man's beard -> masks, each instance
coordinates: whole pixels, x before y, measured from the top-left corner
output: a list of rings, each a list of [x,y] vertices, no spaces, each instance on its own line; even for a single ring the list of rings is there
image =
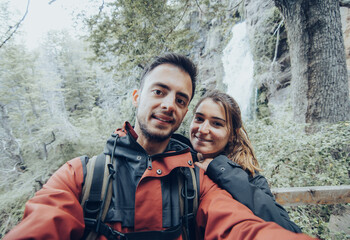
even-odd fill
[[[148,129],[147,125],[142,123],[143,122],[138,121],[139,126],[145,138],[151,141],[160,142],[162,142],[170,138],[175,130],[174,131],[170,131],[169,133],[165,135],[163,134],[151,133]],[[159,131],[161,131],[160,129]]]

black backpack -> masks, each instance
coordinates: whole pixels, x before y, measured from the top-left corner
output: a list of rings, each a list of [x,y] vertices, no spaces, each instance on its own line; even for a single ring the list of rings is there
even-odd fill
[[[125,233],[118,232],[104,223],[105,218],[109,208],[112,196],[112,182],[115,172],[110,156],[103,153],[90,159],[86,156],[80,157],[86,164],[86,176],[82,192],[81,205],[84,211],[85,231],[82,239],[96,239],[98,235],[102,234],[108,239],[127,239],[131,240],[136,239],[164,240],[177,238],[182,234],[184,240],[195,239],[195,218],[199,200],[198,198],[199,186],[199,172],[198,168],[188,168],[182,167],[178,169],[177,179],[179,188],[181,220],[179,225],[160,231],[152,231]]]

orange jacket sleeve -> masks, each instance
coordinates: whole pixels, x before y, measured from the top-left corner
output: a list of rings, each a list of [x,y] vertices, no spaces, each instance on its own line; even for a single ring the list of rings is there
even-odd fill
[[[294,233],[281,227],[277,224],[273,222],[266,222],[253,214],[249,208],[233,199],[229,193],[219,188],[205,175],[201,173],[201,198],[196,218],[200,239],[211,240],[219,240],[223,239],[238,240],[246,240],[250,239],[259,240],[278,240],[282,239],[287,240],[292,240],[296,239],[305,240],[315,239],[301,233]]]
[[[41,190],[37,192],[33,198],[29,200],[26,204],[24,215],[22,221],[5,236],[3,240],[24,239],[80,239],[84,230],[84,222],[83,213],[79,200],[81,193],[83,178],[83,174],[82,165],[80,159],[76,158],[63,165],[48,181]]]

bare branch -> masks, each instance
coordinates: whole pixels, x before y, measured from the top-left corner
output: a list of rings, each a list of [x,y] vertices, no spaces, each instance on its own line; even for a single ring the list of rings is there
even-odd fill
[[[273,64],[276,61],[278,52],[278,48],[280,37],[280,28],[282,25],[284,21],[284,19],[282,19],[278,26],[273,35],[275,35],[277,32],[276,42],[275,49],[275,53],[274,58],[272,62]]]
[[[30,0],[28,0],[27,4],[26,11],[21,20],[14,26],[14,30],[10,34],[0,45],[0,48],[13,36],[18,29],[20,25],[24,20],[28,12],[29,4],[30,4]],[[9,28],[12,29],[13,27]]]
[[[52,132],[52,137],[53,137],[51,141],[49,143],[45,143],[44,141],[43,145],[45,157],[45,159],[46,161],[48,157],[47,146],[53,143],[56,139],[54,132],[52,130],[51,134]]]
[[[16,166],[20,163],[16,163],[12,169],[0,169],[0,172],[7,174],[12,172],[16,172],[20,174],[22,173],[20,172],[18,172],[16,168]]]
[[[104,7],[104,3],[105,4],[104,0],[102,0],[102,4],[99,8],[99,13],[100,15]]]
[[[50,5],[57,0],[51,0],[48,4]]]
[[[203,12],[197,0],[196,0],[196,4],[198,7],[201,13],[203,13]]]
[[[51,132],[53,137],[52,141],[51,141],[48,143],[45,144],[48,145],[54,142],[56,139],[54,132],[53,131]]]
[[[240,2],[235,5],[235,6],[230,9],[226,10],[228,11],[231,11],[238,7],[243,1],[243,0],[240,1]]]

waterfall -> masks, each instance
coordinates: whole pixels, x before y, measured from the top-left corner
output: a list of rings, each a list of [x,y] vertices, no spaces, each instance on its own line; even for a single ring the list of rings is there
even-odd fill
[[[251,118],[251,98],[253,94],[253,70],[254,64],[252,56],[250,52],[250,48],[246,28],[246,24],[244,21],[233,26],[232,31],[232,37],[228,44],[224,50],[222,59],[224,70],[224,81],[227,85],[227,93],[233,97],[236,100],[240,107],[243,119]]]

